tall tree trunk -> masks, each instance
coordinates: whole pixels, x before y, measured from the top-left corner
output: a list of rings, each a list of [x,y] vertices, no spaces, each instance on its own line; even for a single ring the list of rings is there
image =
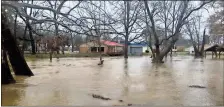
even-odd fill
[[[151,58],[155,58],[154,49],[153,51],[152,44],[152,36],[151,38],[152,35],[151,34],[149,25],[147,17],[146,11],[144,8],[145,16],[144,14],[145,17],[147,30],[147,33],[146,33],[149,37],[148,39],[147,36],[146,37],[147,39],[146,40],[148,43],[148,47],[150,48],[151,52]]]
[[[71,49],[72,47],[71,51],[74,52],[74,45],[73,36],[71,32],[71,46],[72,44]]]
[[[165,32],[165,39],[167,39],[167,15],[166,11],[162,14],[164,14],[164,20],[165,18],[164,23],[165,21],[164,26],[165,30],[164,28]],[[165,2],[167,1],[162,1],[164,2],[163,5],[164,7],[162,8],[166,9],[166,3]],[[164,47],[166,47],[167,43],[167,41],[164,42]],[[167,58],[167,55],[165,55],[165,58]]]
[[[58,33],[58,25],[59,24],[55,23],[55,36],[59,36]],[[57,18],[57,16],[56,12],[55,14],[54,12],[54,20],[57,20],[56,16]],[[60,47],[58,43],[56,43],[56,47]],[[57,54],[59,54],[60,48],[57,50]],[[62,52],[63,54],[63,49]]]
[[[15,81],[10,71],[10,69],[8,63],[6,52],[3,48],[2,50],[2,58],[0,59],[2,59],[1,63],[2,69],[1,79],[1,83],[4,84],[15,83]]]
[[[64,45],[60,46],[62,47],[62,53],[64,56],[64,52],[65,46]]]
[[[29,30],[29,34],[30,38],[31,41],[29,42],[31,42],[32,54],[36,54],[35,46],[35,42],[32,34],[32,29],[30,23],[28,21],[28,26],[27,26]]]
[[[53,53],[51,49],[49,53],[50,59],[51,62],[52,60],[52,55]]]
[[[6,21],[6,18],[2,15],[3,16],[2,19],[2,36],[3,42],[2,44],[4,48],[8,53],[10,61],[11,64],[14,71],[16,75],[21,75],[32,76],[34,75],[28,66],[23,56],[22,56],[20,51],[16,43],[16,41],[12,34],[11,33],[10,29],[7,26],[4,21]]]
[[[31,41],[32,53],[32,54],[36,54],[35,46],[35,42],[32,34],[32,28],[28,19],[29,18],[26,18],[27,20],[26,24],[29,26],[27,26],[29,30],[30,41],[31,39],[30,43]],[[30,16],[32,16],[32,7],[30,10]],[[31,4],[33,4],[33,0],[31,0]]]
[[[177,40],[178,40],[178,35],[180,34],[177,33],[176,32],[172,38],[172,42],[171,40],[170,43],[168,43],[166,48],[162,51],[161,50],[160,55],[157,56],[159,57],[157,57],[155,62],[158,63],[163,63],[163,60],[164,56],[168,54],[173,47]]]
[[[128,38],[129,37],[125,36],[125,40],[124,51],[124,58],[128,58]]]
[[[166,55],[162,56],[160,54],[160,48],[159,44],[155,44],[155,49],[156,47],[155,52],[155,56],[152,60],[153,63],[163,63],[163,61],[162,61],[164,56]]]
[[[98,51],[100,54],[100,63],[99,61],[98,65],[102,65],[104,61],[103,59],[102,61],[102,57],[101,46],[100,35],[98,38],[98,43],[99,47]]]
[[[124,17],[125,24],[125,44],[124,49],[125,47],[124,52],[124,58],[128,58],[128,45],[129,31],[129,23],[130,25],[129,18],[130,9],[130,5],[129,1],[124,1],[125,5],[125,19]]]
[[[152,37],[150,36],[152,36],[148,30],[149,36],[149,45],[151,52],[152,56],[151,54],[151,58],[155,58],[155,54],[154,50],[152,46]],[[149,27],[147,22],[147,28],[149,31]]]
[[[47,54],[47,43],[44,42],[44,53]]]
[[[194,53],[195,58],[202,57],[202,53],[197,49],[193,50],[195,51],[195,55]]]
[[[27,29],[27,24],[25,27],[23,38],[24,39],[23,42],[21,51],[22,55],[24,55],[25,47],[25,41]]]
[[[203,33],[203,37],[201,49],[200,51],[202,56],[204,56],[204,47],[205,43],[206,39],[205,41],[205,36],[206,28],[205,28]]]
[[[14,35],[16,39],[17,37],[16,38],[17,34],[16,36],[17,26],[17,14],[16,12],[14,23]]]
[[[156,28],[154,18],[152,13],[150,12],[147,1],[146,0],[144,1],[146,12],[147,12],[151,22],[151,24],[152,28],[151,26],[152,33],[154,37],[155,41],[155,49],[156,47],[155,52],[155,56],[152,60],[153,64],[154,62],[157,63],[162,63],[163,61],[162,60],[165,55],[163,56],[160,55],[160,47],[159,49],[160,45],[160,44],[158,36],[156,32]]]
[[[38,50],[38,44],[36,39],[35,44],[35,50],[38,54],[39,51]],[[31,51],[32,51],[32,50],[31,49]]]
[[[55,36],[58,37],[59,36],[58,33],[58,25],[55,21],[54,26],[55,24]],[[56,0],[54,5],[54,9],[57,9],[57,0]],[[54,13],[54,20],[57,20],[57,15],[58,14]],[[56,42],[56,47],[60,47],[58,42]],[[59,54],[60,48],[59,49],[57,52],[57,54]],[[63,54],[63,49],[62,52]],[[53,7],[52,6],[52,8],[53,8]]]

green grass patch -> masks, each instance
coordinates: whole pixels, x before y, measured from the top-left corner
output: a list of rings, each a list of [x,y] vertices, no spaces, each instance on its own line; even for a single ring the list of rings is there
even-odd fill
[[[144,53],[141,55],[146,56],[148,56],[152,54],[150,53]]]
[[[74,54],[66,53],[64,54],[53,54],[52,56],[53,58],[57,58],[57,55],[59,58],[72,57],[98,57],[101,55],[98,53],[76,53]],[[42,54],[39,53],[34,55],[30,54],[24,54],[25,59],[28,61],[32,60],[43,59],[50,58],[50,55],[48,54],[40,53]],[[106,57],[109,55],[101,54],[105,57]]]
[[[174,52],[171,54],[176,55],[174,54],[181,55],[189,55],[189,53],[187,52],[178,52],[174,53]],[[147,56],[151,55],[151,53],[143,53],[143,56]],[[168,55],[170,54],[169,52]]]
[[[189,53],[187,52],[176,52],[177,55],[189,55]]]

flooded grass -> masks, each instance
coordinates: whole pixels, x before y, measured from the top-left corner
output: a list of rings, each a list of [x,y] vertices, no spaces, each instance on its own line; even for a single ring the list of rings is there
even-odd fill
[[[75,53],[73,54],[67,53],[63,54],[60,54],[56,55],[58,54],[53,54],[52,58],[53,56],[53,58],[57,58],[57,55],[59,58],[74,57],[97,57],[101,55],[98,53],[91,53],[85,54],[81,53],[83,54],[79,53]],[[34,55],[30,54],[25,54],[24,56],[27,61],[32,61],[40,59],[49,59],[50,58],[49,54],[39,53]],[[109,56],[104,54],[103,54],[104,57]]]
[[[179,105],[180,106],[224,106],[223,81],[223,76],[224,68],[222,59],[212,60],[210,55],[205,59],[195,59],[191,56],[185,56],[179,55],[172,58],[171,60],[169,56],[163,64],[152,64],[149,56],[137,57],[130,57],[126,60],[122,57],[104,57],[104,64],[100,66],[96,64],[99,62],[99,58],[92,57],[86,58],[64,58],[56,59],[55,57],[51,63],[48,59],[28,61],[28,63],[32,70],[35,76],[31,77],[14,76],[18,83],[7,85],[2,85],[2,105],[5,106],[13,105],[22,106],[58,106],[62,105],[67,106],[114,106],[121,105],[130,106],[134,105],[173,106]],[[103,99],[111,99],[109,100],[101,100]]]

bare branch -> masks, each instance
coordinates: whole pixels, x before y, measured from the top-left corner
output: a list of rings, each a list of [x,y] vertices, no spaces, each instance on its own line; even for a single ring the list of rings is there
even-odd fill
[[[70,12],[79,6],[82,1],[78,1],[80,2],[72,8],[66,13],[69,14],[70,14]]]

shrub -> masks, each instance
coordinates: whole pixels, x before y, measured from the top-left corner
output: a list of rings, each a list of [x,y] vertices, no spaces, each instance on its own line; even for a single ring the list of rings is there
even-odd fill
[[[149,50],[146,50],[145,53],[149,53]]]

